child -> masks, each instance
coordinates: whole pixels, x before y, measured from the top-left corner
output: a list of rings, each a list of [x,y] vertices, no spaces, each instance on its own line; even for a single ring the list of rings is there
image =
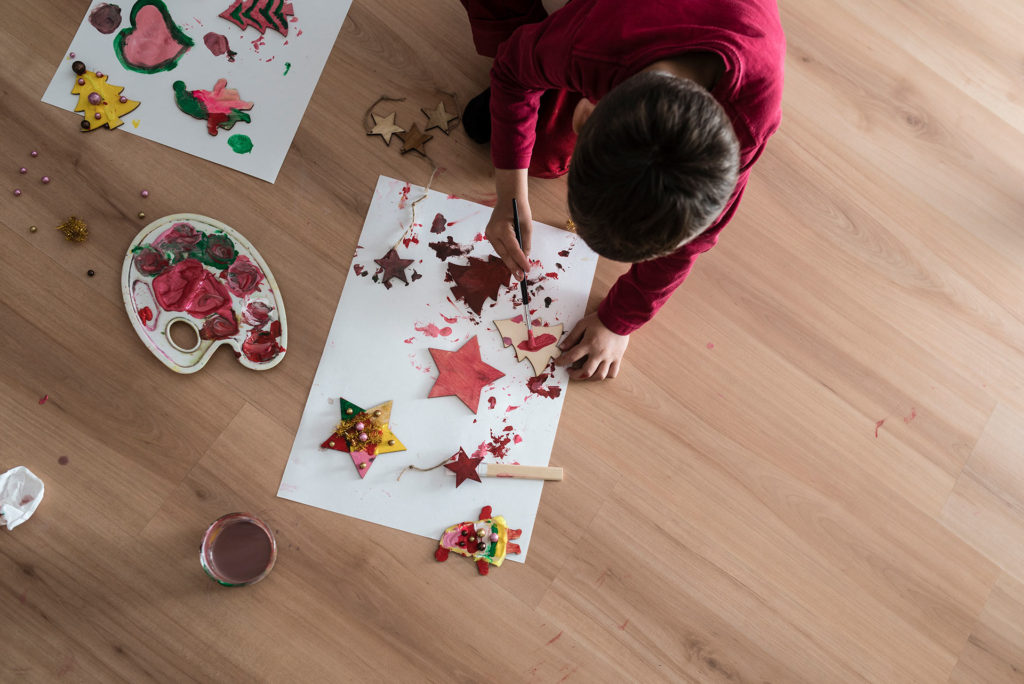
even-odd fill
[[[577,379],[616,377],[630,334],[651,319],[687,276],[697,255],[715,246],[720,231],[735,213],[751,167],[780,123],[785,42],[775,0],[462,0],[469,17],[478,53],[494,58],[490,88],[468,104],[462,120],[467,133],[478,142],[491,141],[498,199],[485,234],[518,280],[528,268],[531,222],[526,175],[551,178],[568,172],[568,205],[580,237],[600,255],[634,264],[609,291],[597,309],[578,322],[562,343],[559,365],[575,365],[569,374]],[[512,198],[517,197],[523,240],[520,251],[512,230]]]

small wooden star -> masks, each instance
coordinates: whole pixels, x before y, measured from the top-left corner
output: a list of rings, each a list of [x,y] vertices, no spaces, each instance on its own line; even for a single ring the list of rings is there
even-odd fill
[[[504,373],[481,360],[478,337],[473,336],[457,351],[427,348],[440,374],[429,392],[428,398],[448,396],[457,396],[473,413],[477,412],[482,389],[498,379],[504,377]]]
[[[393,134],[406,132],[405,130],[395,124],[395,119],[396,113],[392,113],[385,117],[378,116],[376,113],[371,114],[375,124],[375,126],[366,134],[371,135],[380,135],[383,139],[386,145],[390,145],[390,141]]]
[[[449,114],[446,110],[442,101],[434,110],[421,109],[424,115],[428,117],[428,123],[424,130],[429,130],[433,128],[438,128],[443,131],[447,136],[449,129],[449,122],[459,118],[457,114]]]
[[[414,123],[411,129],[407,132],[396,134],[398,138],[402,140],[403,144],[400,153],[405,154],[410,151],[415,151],[426,157],[425,152],[423,148],[426,142],[430,140],[433,136],[425,134],[419,129],[417,124]]]
[[[393,247],[383,258],[373,260],[384,270],[380,275],[381,282],[389,289],[391,288],[390,280],[396,277],[408,286],[409,282],[405,273],[405,269],[412,264],[414,260],[410,259],[403,259],[398,256],[396,251]]]
[[[456,460],[445,464],[445,468],[450,470],[456,474],[456,488],[460,485],[467,479],[471,479],[478,482],[482,482],[476,468],[483,461],[483,456],[477,456],[471,457],[467,455],[464,449],[460,447],[459,451],[451,457]]]

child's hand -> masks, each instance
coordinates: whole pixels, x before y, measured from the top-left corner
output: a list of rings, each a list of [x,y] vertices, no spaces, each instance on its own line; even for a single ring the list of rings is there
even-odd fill
[[[532,215],[528,200],[527,169],[509,170],[495,169],[496,203],[485,232],[495,251],[512,273],[517,281],[522,280],[529,269],[528,255],[530,250],[532,231]],[[513,227],[513,216],[512,201],[514,197],[517,201],[520,227],[523,245],[520,249]]]
[[[582,318],[558,347],[564,351],[554,362],[559,366],[573,366],[569,372],[571,378],[579,380],[600,380],[617,377],[621,360],[629,342],[629,335],[619,335],[606,328],[595,311]]]

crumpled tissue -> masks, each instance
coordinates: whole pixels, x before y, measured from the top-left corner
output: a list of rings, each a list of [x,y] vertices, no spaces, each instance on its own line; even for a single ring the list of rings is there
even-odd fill
[[[32,516],[44,496],[44,484],[40,479],[24,466],[18,466],[0,475],[0,523],[12,530]]]

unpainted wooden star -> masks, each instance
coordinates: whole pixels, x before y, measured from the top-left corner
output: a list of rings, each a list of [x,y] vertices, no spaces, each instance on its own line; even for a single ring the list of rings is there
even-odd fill
[[[372,112],[372,115],[375,125],[367,135],[380,135],[386,144],[390,146],[390,141],[393,134],[403,133],[405,130],[395,124],[395,119],[396,113],[392,113],[384,118]]]
[[[449,123],[455,119],[459,118],[457,114],[451,114],[446,111],[443,102],[440,102],[434,110],[421,109],[424,115],[428,117],[428,122],[424,130],[429,130],[433,128],[438,128],[447,134],[449,130]]]
[[[415,151],[426,157],[425,151],[422,146],[434,136],[426,134],[419,129],[417,124],[414,123],[411,129],[406,132],[397,134],[397,136],[403,143],[401,150],[402,155],[411,151]]]

